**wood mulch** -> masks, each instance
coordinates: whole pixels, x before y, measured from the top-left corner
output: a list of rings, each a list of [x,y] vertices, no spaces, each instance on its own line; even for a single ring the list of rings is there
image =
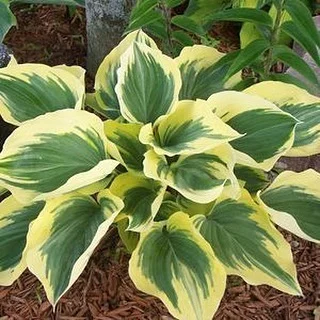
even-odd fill
[[[168,320],[173,319],[160,301],[137,290],[129,278],[127,270],[129,257],[125,252],[118,237],[115,229],[111,229],[97,249],[84,272],[72,287],[61,299],[57,306],[54,314],[46,298],[42,287],[38,280],[27,271],[11,287],[0,287],[0,320],[27,320],[31,319],[46,320],[52,319],[61,320],[88,320],[92,319],[101,320]],[[236,276],[229,276],[227,290],[214,320],[240,319],[251,320],[320,320],[320,247],[314,244],[300,239],[283,231],[286,238],[291,244],[298,271],[298,277],[304,293],[304,297],[294,297],[281,292],[266,285],[262,286],[250,286]],[[85,24],[83,11],[79,10],[75,17],[69,18],[64,7],[54,6],[28,6],[18,6],[15,10],[19,24],[19,29],[11,31],[6,41],[14,52],[19,62],[36,62],[54,65],[65,63],[70,65],[77,64],[85,67]],[[319,159],[309,161],[309,165],[319,166]],[[227,47],[230,46],[225,37],[221,37],[221,43]]]
[[[26,272],[10,287],[0,287],[0,320],[23,320],[28,319],[49,320],[87,320],[91,319],[102,320],[168,320],[173,319],[159,300],[138,291],[134,286],[129,277],[127,272],[129,256],[125,253],[115,232],[111,230],[93,256],[84,272],[72,287],[61,299],[57,305],[55,315],[47,300],[41,284],[32,274]],[[242,319],[247,320],[297,320],[320,319],[315,317],[314,312],[320,303],[320,247],[286,233],[285,233],[287,239],[291,244],[298,270],[298,277],[305,297],[295,297],[281,292],[266,285],[260,286],[250,286],[237,276],[229,276],[226,292],[214,320]]]

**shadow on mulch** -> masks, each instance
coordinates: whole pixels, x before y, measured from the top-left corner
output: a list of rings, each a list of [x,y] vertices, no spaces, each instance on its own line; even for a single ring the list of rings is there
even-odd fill
[[[96,251],[82,275],[58,303],[54,315],[41,285],[35,277],[27,271],[11,287],[0,287],[0,320],[27,320],[31,319],[44,320],[130,320],[168,320],[173,319],[159,300],[138,291],[129,278],[127,270],[129,257],[122,248],[115,230],[110,230]],[[228,277],[228,288],[214,320],[244,319],[249,320],[314,320],[313,312],[320,303],[320,247],[284,232],[286,238],[291,244],[298,270],[298,277],[305,297],[291,296],[265,285],[256,287],[245,284],[241,278],[234,276]],[[69,18],[65,7],[24,5],[14,8],[19,24],[19,30],[12,30],[6,40],[6,44],[13,50],[18,62],[35,62],[53,65],[64,64],[71,65],[75,64],[85,67],[86,63],[85,56],[85,22],[82,10],[78,10],[76,16]],[[212,35],[220,37],[220,43],[225,52],[237,47],[237,38],[226,26],[214,29]],[[319,171],[319,157],[298,164],[304,168],[316,165]],[[293,160],[284,160],[287,163]]]

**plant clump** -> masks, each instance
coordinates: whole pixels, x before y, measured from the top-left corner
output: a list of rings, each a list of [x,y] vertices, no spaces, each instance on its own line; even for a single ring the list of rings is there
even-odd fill
[[[253,85],[241,92],[234,89],[242,79],[239,72],[226,79],[231,62],[214,48],[198,45],[184,48],[175,60],[162,53],[153,40],[141,31],[133,31],[102,62],[95,80],[95,93],[85,94],[84,70],[76,66],[48,66],[37,64],[11,64],[0,71],[0,113],[5,121],[17,127],[6,141],[0,156],[0,191],[11,193],[0,204],[0,285],[11,285],[27,267],[42,282],[50,303],[54,306],[80,275],[98,244],[112,225],[117,226],[122,240],[130,253],[129,274],[137,288],[161,299],[173,316],[179,319],[211,319],[218,307],[226,287],[226,274],[239,275],[251,285],[267,284],[290,294],[301,295],[290,246],[276,228],[275,224],[305,239],[319,243],[320,174],[311,169],[298,173],[284,170],[271,182],[268,174],[281,156],[298,157],[316,154],[320,146],[319,123],[316,119],[320,111],[320,100],[299,87],[279,82],[267,81]],[[96,113],[89,112],[86,106],[90,106]]]

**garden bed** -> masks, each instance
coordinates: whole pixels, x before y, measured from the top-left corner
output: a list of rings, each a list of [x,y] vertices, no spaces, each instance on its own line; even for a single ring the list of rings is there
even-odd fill
[[[17,319],[21,320],[32,319],[54,319],[69,320],[106,319],[110,320],[129,319],[172,319],[163,304],[157,299],[140,292],[134,287],[127,273],[129,257],[120,243],[116,230],[110,230],[102,242],[82,275],[57,305],[55,315],[47,301],[41,285],[35,277],[26,271],[11,287],[0,287],[0,320]],[[238,277],[229,277],[227,291],[214,319],[299,320],[315,319],[314,311],[320,303],[320,247],[315,244],[302,240],[284,232],[286,239],[291,243],[298,272],[298,277],[305,297],[294,297],[267,286],[261,286],[253,287],[246,284]],[[25,62],[42,63],[51,65],[66,64],[70,65],[75,64],[85,67],[86,62],[85,23],[83,11],[78,11],[74,17],[68,17],[65,7],[41,6],[18,6],[15,11],[20,29],[11,31],[6,42],[13,51],[19,63]],[[310,159],[296,160],[294,164],[289,164],[298,170],[313,167],[320,171],[320,164],[319,157]],[[229,47],[236,46],[235,39],[230,42],[226,40],[221,41],[222,45]],[[230,36],[222,27],[223,35]],[[92,80],[88,79],[88,85],[92,87]]]

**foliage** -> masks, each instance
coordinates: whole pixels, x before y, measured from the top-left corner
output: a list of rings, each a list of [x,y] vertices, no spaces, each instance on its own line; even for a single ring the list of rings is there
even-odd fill
[[[242,23],[240,34],[241,49],[231,56],[233,63],[228,75],[230,76],[244,68],[249,68],[253,71],[244,84],[251,84],[263,80],[277,80],[295,84],[304,88],[308,89],[305,83],[290,75],[280,75],[274,72],[272,67],[278,62],[293,68],[309,82],[316,86],[320,85],[314,70],[299,56],[290,48],[293,39],[309,53],[319,67],[320,59],[318,50],[320,43],[320,37],[311,16],[310,9],[312,5],[311,1],[305,0],[271,0],[267,1],[257,0],[233,0],[223,1],[219,0],[205,1],[198,0],[190,1],[184,14],[171,17],[172,7],[179,5],[185,1],[140,0],[133,11],[128,31],[143,27],[148,32],[163,40],[172,55],[180,51],[184,46],[188,46],[195,42],[203,41],[214,22],[221,21],[233,21]]]
[[[237,274],[251,284],[268,284],[290,294],[301,295],[289,244],[272,223],[277,224],[303,238],[319,243],[320,174],[312,170],[297,173],[289,171],[282,172],[272,183],[267,174],[281,156],[308,156],[318,152],[320,145],[319,123],[320,99],[293,85],[269,81],[254,85],[242,92],[222,89],[231,87],[241,80],[238,73],[226,83],[224,78],[230,67],[229,61],[214,49],[199,45],[184,48],[176,60],[164,55],[157,47],[154,41],[141,31],[131,33],[105,58],[97,74],[94,94],[87,95],[87,103],[108,120],[104,121],[96,115],[85,110],[84,70],[78,67],[50,66],[31,64],[11,64],[0,71],[0,114],[8,122],[18,126],[6,141],[0,154],[0,192],[7,190],[11,193],[0,205],[0,285],[11,285],[27,268],[41,280],[50,301],[54,306],[82,272],[95,249],[112,224],[118,227],[121,238],[132,254],[128,273],[138,289],[158,297],[164,302],[173,316],[179,319],[211,319],[223,295],[227,274]]]
[[[207,32],[204,27],[210,13],[224,8],[228,1],[224,0],[193,0],[189,1],[187,7],[184,0],[138,0],[131,13],[130,20],[126,33],[142,28],[161,41],[161,47],[169,54],[173,56],[179,54],[183,47],[193,45],[191,44],[202,42],[216,42]],[[179,11],[183,10],[183,14],[173,14],[174,10]]]
[[[10,9],[10,5],[13,3],[18,3],[41,4],[50,4],[57,5],[80,6],[85,6],[85,0],[0,0],[0,43],[1,43],[12,26],[16,26],[16,19],[14,15]]]
[[[234,71],[238,70],[244,66],[252,68],[253,72],[252,77],[261,80],[278,80],[299,85],[308,89],[305,84],[293,76],[287,75],[278,75],[272,71],[272,67],[278,62],[293,68],[299,73],[308,81],[314,85],[319,86],[319,81],[313,69],[296,53],[289,47],[293,39],[304,48],[314,60],[319,67],[320,65],[320,59],[318,50],[320,43],[320,37],[311,15],[310,9],[311,5],[310,1],[300,0],[274,0],[270,1],[248,0],[238,3],[238,7],[217,13],[211,16],[211,21],[218,21],[222,20],[239,21],[243,22],[242,28],[240,33],[241,45],[242,50],[239,51],[239,55],[234,62]],[[254,52],[257,54],[249,56],[249,52]]]

